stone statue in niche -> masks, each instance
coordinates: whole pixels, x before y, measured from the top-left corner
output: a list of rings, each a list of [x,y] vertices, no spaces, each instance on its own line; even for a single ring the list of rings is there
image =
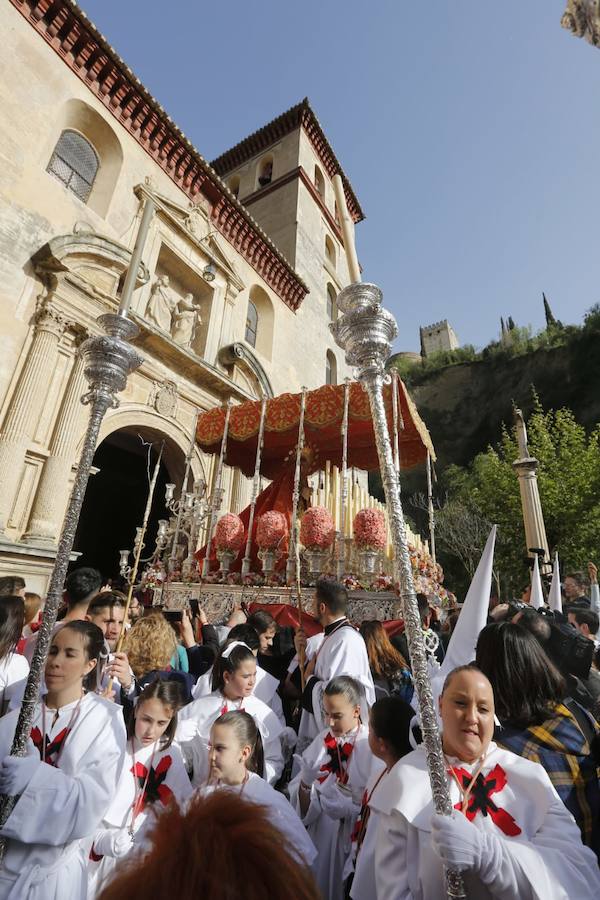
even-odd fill
[[[197,327],[202,323],[199,306],[195,301],[192,293],[187,293],[184,297],[180,299],[173,317],[172,334],[173,340],[179,345],[187,348],[190,347],[194,339]]]
[[[170,287],[169,277],[166,274],[158,278],[152,287],[150,296],[146,310],[146,319],[161,330],[169,334],[171,331],[173,313],[177,305],[177,299]]]

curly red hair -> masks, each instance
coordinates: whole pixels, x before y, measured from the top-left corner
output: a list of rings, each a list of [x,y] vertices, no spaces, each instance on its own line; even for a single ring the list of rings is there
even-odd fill
[[[114,878],[100,895],[100,900],[143,900],[175,897],[179,900],[195,900],[199,897],[209,897],[213,900],[229,900],[242,897],[246,900],[319,900],[320,896],[310,870],[301,864],[293,854],[293,847],[282,833],[271,824],[269,809],[246,800],[226,790],[219,790],[205,798],[200,796],[194,797],[184,813],[174,803],[162,813],[152,833],[152,850],[141,859],[134,859],[120,866]]]

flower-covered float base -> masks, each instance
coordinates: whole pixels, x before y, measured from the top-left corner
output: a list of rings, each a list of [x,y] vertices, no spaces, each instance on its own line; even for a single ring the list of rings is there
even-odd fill
[[[239,607],[240,603],[265,603],[297,605],[295,590],[281,586],[227,585],[188,583],[170,583],[164,590],[158,588],[154,592],[153,605],[170,610],[177,610],[187,607],[190,600],[197,600],[205,611],[210,622],[216,624],[225,622],[234,608]],[[366,619],[392,620],[400,617],[399,600],[394,592],[382,590],[373,592],[354,589],[349,594],[349,619],[357,624]],[[302,592],[304,611],[312,613],[314,593],[314,588],[304,588]]]

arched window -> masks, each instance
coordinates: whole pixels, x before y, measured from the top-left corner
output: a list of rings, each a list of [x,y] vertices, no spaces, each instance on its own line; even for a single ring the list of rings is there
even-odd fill
[[[91,192],[99,167],[99,159],[92,145],[80,134],[71,130],[64,130],[60,136],[46,170],[57,178],[82,201],[86,202]]]
[[[261,161],[258,172],[258,183],[262,188],[272,182],[273,168],[273,158],[270,155]]]
[[[239,196],[240,184],[240,176],[235,175],[230,178],[228,185],[230,190],[236,198]]]
[[[245,340],[254,348],[256,347],[258,327],[258,312],[256,307],[252,300],[248,300],[245,335]]]
[[[328,385],[337,385],[337,363],[336,358],[332,351],[328,350],[326,354],[326,379],[325,383]]]
[[[337,317],[336,292],[332,284],[328,282],[327,287],[327,314],[330,321],[334,321]]]
[[[336,263],[336,258],[335,247],[333,241],[329,235],[325,235],[325,255],[327,260],[335,267]]]
[[[314,174],[314,183],[317,191],[320,195],[323,200],[325,197],[325,184],[324,177],[319,167],[320,166],[315,165]]]

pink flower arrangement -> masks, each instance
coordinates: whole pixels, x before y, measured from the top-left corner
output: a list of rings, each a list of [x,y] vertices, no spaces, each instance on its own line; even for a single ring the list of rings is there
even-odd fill
[[[245,531],[244,526],[239,516],[232,513],[227,513],[218,520],[215,532],[215,545],[218,551],[231,551],[238,554],[244,543]]]
[[[301,522],[300,535],[300,541],[308,550],[324,550],[330,548],[334,540],[335,534],[335,528],[333,519],[328,509],[321,507],[310,507],[304,514]]]
[[[354,519],[353,526],[353,533],[355,545],[361,549],[380,550],[385,549],[387,542],[387,533],[385,517],[383,511],[378,509],[367,509],[359,510]]]
[[[267,550],[275,550],[287,536],[288,532],[288,526],[286,517],[282,512],[271,510],[259,517],[256,532],[256,540],[259,548]]]

